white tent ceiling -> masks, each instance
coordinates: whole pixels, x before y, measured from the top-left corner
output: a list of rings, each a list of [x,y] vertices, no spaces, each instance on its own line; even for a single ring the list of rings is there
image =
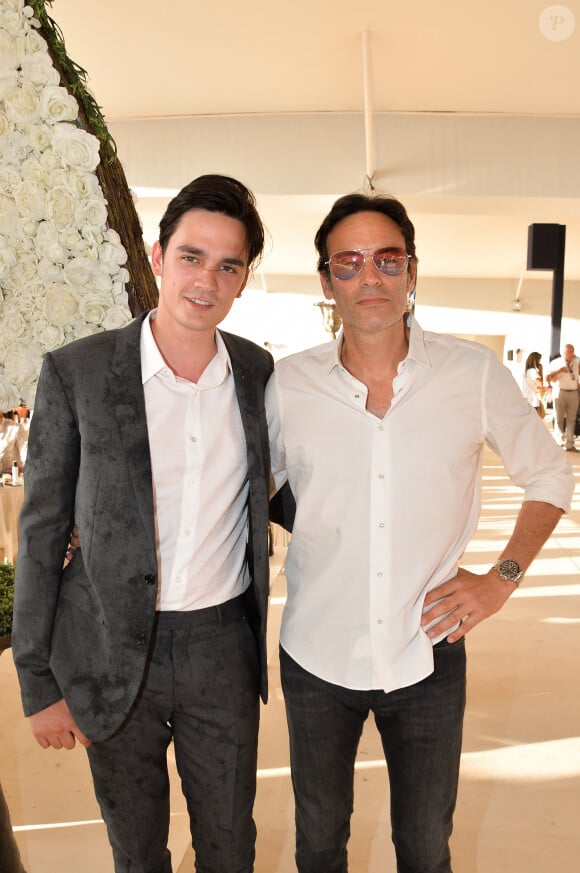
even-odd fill
[[[580,0],[556,6],[534,0],[489,0],[484,4],[459,3],[455,0],[391,2],[384,0],[311,0],[204,3],[182,0],[161,4],[138,0],[55,0],[49,11],[62,29],[69,55],[88,71],[91,87],[107,118],[131,185],[137,187],[146,236],[151,241],[168,193],[202,172],[232,172],[254,189],[273,241],[263,267],[266,285],[270,276],[313,276],[313,233],[334,197],[364,185],[368,168],[375,169],[375,189],[402,196],[416,225],[421,273],[428,276],[519,278],[525,265],[528,224],[553,221],[567,225],[566,278],[580,280]]]

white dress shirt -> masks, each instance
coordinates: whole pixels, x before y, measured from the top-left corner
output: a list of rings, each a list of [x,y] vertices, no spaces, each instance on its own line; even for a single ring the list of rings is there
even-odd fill
[[[141,335],[141,362],[152,469],[158,565],[159,571],[158,610],[190,610],[220,604],[240,594],[250,584],[246,562],[248,475],[246,444],[229,357],[221,336],[216,332],[217,352],[197,383],[175,376],[163,359],[154,339],[148,317],[143,323]]]
[[[340,339],[278,361],[266,393],[273,471],[278,488],[287,477],[297,502],[297,514],[286,561],[287,601],[282,622],[281,645],[301,666],[322,679],[348,688],[393,690],[416,682],[433,672],[432,642],[420,625],[425,592],[453,577],[479,519],[483,443],[499,453],[513,482],[525,489],[524,499],[546,501],[567,511],[575,484],[570,467],[536,413],[524,399],[514,378],[487,347],[448,336],[426,333],[413,320],[408,357],[399,365],[391,407],[382,420],[366,410],[367,387],[346,371],[339,360]]]
[[[578,390],[579,384],[580,360],[577,356],[573,357],[569,364],[565,358],[561,356],[550,362],[547,368],[547,375],[550,375],[554,381],[552,383],[552,393],[554,398],[558,396],[560,391],[565,391]],[[555,372],[565,367],[567,372],[557,373]]]

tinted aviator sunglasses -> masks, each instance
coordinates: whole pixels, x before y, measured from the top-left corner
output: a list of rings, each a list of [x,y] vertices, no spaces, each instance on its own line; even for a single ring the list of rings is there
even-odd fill
[[[372,258],[373,264],[379,273],[392,277],[401,275],[407,269],[411,256],[402,249],[394,247],[387,247],[374,250],[370,249],[360,249],[336,252],[325,262],[334,278],[341,280],[347,280],[355,278],[361,271],[368,258]]]

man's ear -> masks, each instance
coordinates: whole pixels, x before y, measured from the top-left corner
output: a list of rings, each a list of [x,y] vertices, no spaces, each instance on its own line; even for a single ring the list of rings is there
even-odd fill
[[[153,243],[151,254],[151,260],[153,272],[155,276],[160,276],[162,271],[162,262],[163,258],[160,244],[158,240]]]
[[[326,299],[333,300],[334,296],[327,272],[321,271],[319,275],[321,286],[323,293]]]

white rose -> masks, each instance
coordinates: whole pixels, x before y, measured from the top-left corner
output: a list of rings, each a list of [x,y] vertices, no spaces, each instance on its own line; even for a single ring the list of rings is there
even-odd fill
[[[47,124],[38,123],[37,124],[26,126],[24,128],[25,135],[32,149],[38,152],[43,152],[50,147],[52,139],[51,129]]]
[[[73,121],[77,118],[79,110],[76,99],[68,93],[66,89],[57,85],[49,85],[42,90],[40,102],[40,116],[46,121],[53,124],[66,121]]]
[[[0,333],[4,336],[13,340],[18,338],[24,335],[27,329],[27,325],[21,314],[12,302],[5,302],[0,313]]]
[[[0,166],[0,194],[13,199],[20,188],[22,184],[21,178],[19,173],[13,166]]]
[[[34,29],[29,29],[24,39],[24,49],[27,54],[33,54],[37,52],[44,53],[48,52],[48,45],[44,38]]]
[[[53,148],[65,164],[79,170],[94,171],[100,162],[99,148],[99,142],[97,138],[83,130],[70,124],[62,123],[55,127],[53,142]]]
[[[72,324],[70,331],[67,331],[66,337],[67,341],[71,341],[93,335],[103,331],[99,325],[88,323],[84,321],[77,321]]]
[[[16,9],[6,9],[5,3],[2,12],[2,17],[0,21],[3,31],[13,37],[21,34],[22,30],[22,26],[20,22],[20,16]]]
[[[124,282],[114,281],[112,291],[116,304],[121,306],[128,307],[128,295]]]
[[[113,244],[109,242],[105,242],[100,248],[99,253],[101,262],[108,266],[109,272],[113,273],[117,273],[119,267],[127,261],[127,253],[123,245]]]
[[[68,323],[77,315],[79,306],[78,298],[73,288],[66,284],[62,283],[53,283],[48,289],[42,302],[42,309],[47,320],[52,324],[65,328]]]
[[[5,95],[5,108],[8,118],[18,124],[23,124],[38,121],[40,112],[40,102],[35,88],[29,82],[24,82],[21,86],[9,89]]]
[[[4,111],[0,110],[0,138],[7,136],[13,131],[13,124],[8,118]]]
[[[21,60],[21,73],[24,79],[30,82],[38,88],[50,86],[57,86],[60,80],[60,76],[53,66],[50,56],[45,53],[35,52],[37,53],[25,55]]]
[[[19,404],[21,395],[17,386],[10,380],[0,373],[0,410],[8,410]]]
[[[0,195],[0,234],[7,235],[11,233],[18,226],[19,220],[19,214],[18,209],[13,200],[4,196]]]
[[[3,0],[4,7],[8,10],[17,11],[23,8],[24,4],[23,0]]]
[[[96,229],[87,225],[79,227],[82,236],[91,252],[91,254],[96,260],[98,257],[98,250],[104,239],[104,229]]]
[[[43,348],[49,351],[58,348],[64,344],[65,340],[65,332],[62,326],[58,325],[48,324],[43,321],[38,321],[33,325],[32,332],[34,339],[38,341]]]
[[[123,327],[131,321],[131,315],[130,311],[127,307],[116,304],[111,306],[103,320],[102,325],[106,330],[115,329]]]
[[[4,100],[7,93],[18,86],[18,73],[16,69],[10,68],[2,62],[2,33],[0,30],[0,100]],[[12,46],[12,41],[10,41],[10,45]]]
[[[19,254],[17,258],[16,263],[10,272],[10,280],[15,287],[25,287],[29,285],[37,285],[40,280],[38,272],[38,260],[33,252]]]
[[[61,264],[43,258],[38,261],[38,273],[45,285],[51,282],[57,283],[63,280],[63,269]]]
[[[30,218],[34,220],[39,221],[43,219],[45,212],[46,190],[43,185],[30,179],[23,180],[23,182],[15,198],[15,200],[21,215],[25,218]]]
[[[77,200],[74,194],[70,189],[63,187],[56,187],[48,191],[45,204],[45,215],[46,219],[53,222],[58,229],[64,229],[73,225]]]
[[[70,227],[63,230],[59,231],[58,236],[60,243],[70,252],[76,255],[81,255],[85,252],[87,245],[80,233],[76,228]]]
[[[39,183],[44,187],[48,187],[48,181],[49,173],[41,164],[37,157],[29,157],[22,162],[21,167],[21,175],[23,179],[27,179]]]
[[[87,225],[91,228],[104,228],[107,223],[108,215],[106,205],[101,197],[93,197],[84,202],[79,204],[75,212],[75,224],[81,227]]]
[[[101,271],[101,267],[96,259],[88,256],[75,257],[68,261],[64,268],[64,272],[65,280],[78,290],[91,285],[96,277]]]
[[[69,176],[69,184],[80,197],[85,197],[90,198],[96,195],[103,196],[97,177],[94,173],[70,171]]]
[[[34,340],[30,340],[26,342],[14,343],[7,348],[4,366],[4,374],[9,380],[18,385],[23,385],[33,382],[37,380],[42,360],[43,351],[40,345]]]
[[[89,292],[81,296],[79,306],[79,311],[83,318],[89,323],[102,325],[109,310],[113,305],[112,295],[96,292]]]
[[[55,226],[49,222],[45,221],[41,221],[38,226],[35,236],[35,249],[41,258],[45,257],[50,259],[49,253],[56,245],[64,251],[58,232]]]
[[[5,238],[0,237],[0,280],[16,263],[17,259],[15,254],[6,242]]]
[[[13,129],[4,137],[0,141],[0,164],[9,164],[20,165],[30,152],[30,148],[25,137],[20,130]]]
[[[42,166],[48,171],[53,172],[60,167],[60,157],[50,148],[46,148],[39,156],[39,160]]]
[[[12,300],[15,306],[29,325],[37,322],[45,320],[42,313],[38,307],[38,301],[41,300],[45,290],[46,284],[38,282],[37,284],[23,286],[19,286],[17,295],[12,295]]]

